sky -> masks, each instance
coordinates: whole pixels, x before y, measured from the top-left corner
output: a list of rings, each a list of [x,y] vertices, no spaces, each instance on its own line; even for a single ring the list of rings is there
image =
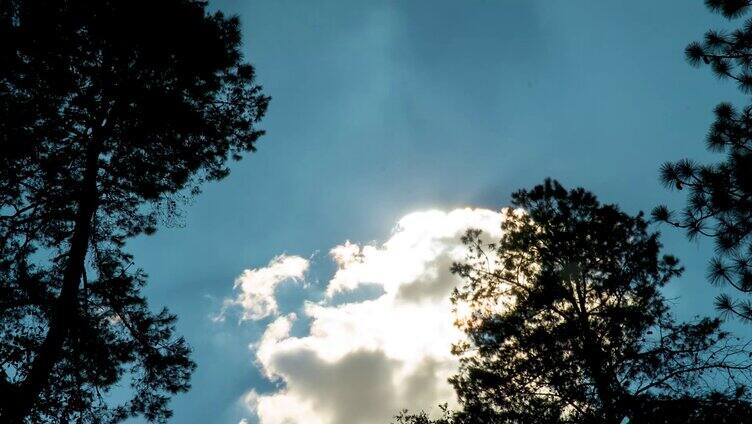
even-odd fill
[[[456,365],[448,350],[457,334],[447,296],[456,282],[447,267],[463,253],[457,237],[468,227],[482,227],[489,238],[499,237],[500,209],[508,204],[510,193],[554,177],[568,187],[582,186],[633,214],[661,203],[678,206],[682,198],[663,189],[657,178],[660,163],[681,158],[713,159],[704,149],[704,136],[712,120],[712,108],[721,101],[744,101],[731,83],[717,80],[707,69],[693,69],[684,61],[683,48],[709,28],[730,25],[706,10],[700,0],[610,2],[549,0],[447,1],[363,1],[212,0],[210,8],[241,16],[245,54],[272,100],[257,151],[234,165],[228,179],[205,186],[178,224],[130,242],[129,248],[151,279],[146,292],[154,309],[165,305],[179,317],[178,330],[192,345],[197,366],[191,391],[173,398],[174,423],[386,423],[396,407],[425,408],[454,399],[445,380]],[[661,227],[666,251],[680,256],[687,273],[665,289],[679,318],[712,313],[712,297],[718,292],[704,280],[706,261],[713,251],[707,242],[689,243],[676,231]]]

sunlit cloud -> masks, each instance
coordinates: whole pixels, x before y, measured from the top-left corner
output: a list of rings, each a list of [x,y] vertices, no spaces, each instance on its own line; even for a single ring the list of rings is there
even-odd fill
[[[241,320],[258,320],[273,315],[277,315],[278,307],[275,295],[275,289],[281,283],[288,280],[301,281],[309,267],[309,261],[301,257],[282,254],[272,259],[265,267],[244,270],[236,279],[233,287],[238,294],[235,298],[225,300],[222,310],[215,320],[223,321],[228,309],[238,307],[241,311]]]
[[[338,269],[318,297],[304,302],[302,315],[278,314],[276,302],[270,302],[267,296],[272,290],[253,288],[253,281],[277,281],[278,278],[258,279],[261,269],[244,272],[236,286],[242,291],[235,302],[243,305],[249,318],[276,315],[260,338],[250,345],[259,368],[268,379],[279,383],[279,390],[265,394],[251,389],[244,397],[245,404],[257,417],[261,424],[352,424],[387,423],[401,409],[436,411],[440,403],[455,404],[454,392],[446,380],[457,370],[457,359],[450,354],[451,345],[463,336],[455,325],[450,296],[459,281],[449,270],[452,262],[464,259],[467,253],[459,238],[470,228],[480,229],[489,240],[500,238],[502,214],[491,210],[467,208],[444,212],[435,210],[412,213],[400,219],[392,235],[385,243],[360,245],[347,242],[330,250],[330,255]],[[374,285],[382,289],[378,295],[342,302],[336,295]],[[306,335],[291,335],[296,321],[304,318],[310,326]],[[308,267],[299,262],[289,268],[299,271],[295,278],[300,278]],[[265,299],[262,306],[251,304],[258,299]],[[271,273],[277,277],[291,273]]]

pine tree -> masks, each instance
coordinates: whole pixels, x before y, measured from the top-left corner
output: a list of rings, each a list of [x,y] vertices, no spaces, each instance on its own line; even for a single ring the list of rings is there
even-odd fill
[[[678,213],[664,206],[657,207],[653,212],[654,219],[685,230],[689,238],[708,237],[715,241],[717,256],[711,260],[708,273],[710,281],[716,285],[728,285],[743,295],[752,292],[752,104],[739,109],[728,103],[722,103],[715,108],[715,120],[707,136],[707,149],[725,156],[719,163],[701,164],[689,159],[664,164],[661,170],[661,179],[668,188],[687,191],[686,206]],[[709,65],[718,78],[734,80],[743,93],[752,93],[752,18],[733,32],[707,31],[703,42],[692,42],[686,49],[687,59],[692,66]],[[752,319],[752,303],[749,299],[723,294],[717,297],[716,306],[722,311],[748,321]],[[743,0],[705,0],[708,7],[730,19],[741,17],[750,10],[750,2]]]
[[[187,0],[1,0],[0,9],[0,265],[0,422],[110,422],[140,415],[150,421],[164,421],[170,416],[169,395],[187,390],[194,365],[187,342],[173,333],[175,317],[166,311],[152,312],[141,292],[147,277],[124,247],[130,237],[155,232],[160,216],[174,214],[181,196],[195,195],[201,182],[220,179],[228,175],[227,161],[253,149],[262,131],[256,128],[269,100],[254,81],[254,69],[241,57],[239,19],[206,11],[206,2]],[[108,391],[121,380],[130,381],[132,399],[116,404],[108,402]]]
[[[468,306],[472,314],[460,324],[468,338],[453,348],[460,359],[460,371],[451,379],[461,407],[449,418],[437,422],[470,423],[578,423],[621,424],[626,418],[631,423],[687,423],[718,416],[738,422],[752,422],[737,415],[740,411],[751,411],[746,386],[751,368],[746,345],[720,328],[720,319],[703,318],[692,322],[676,322],[660,289],[683,272],[676,258],[662,254],[658,234],[650,232],[642,214],[630,216],[614,205],[601,204],[593,194],[583,189],[566,190],[557,182],[548,180],[542,185],[516,192],[502,222],[503,237],[497,242],[486,241],[478,230],[470,230],[463,239],[471,253],[468,260],[453,265],[453,271],[465,281],[453,296],[454,304]],[[429,422],[425,416],[404,414],[397,421],[405,424]]]

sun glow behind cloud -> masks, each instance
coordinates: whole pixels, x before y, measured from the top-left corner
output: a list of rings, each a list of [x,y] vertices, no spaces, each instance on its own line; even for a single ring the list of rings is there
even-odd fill
[[[244,271],[236,282],[237,297],[225,304],[241,308],[243,318],[256,320],[276,315],[259,340],[250,343],[256,363],[267,378],[279,383],[280,390],[261,394],[251,388],[243,400],[262,424],[321,423],[334,424],[357,423],[387,423],[401,408],[434,411],[439,403],[455,403],[453,391],[446,379],[456,371],[457,361],[450,353],[451,344],[463,336],[454,324],[450,294],[459,281],[449,270],[452,263],[465,258],[467,251],[459,239],[470,228],[480,229],[489,240],[499,239],[502,214],[491,210],[465,208],[445,212],[434,210],[412,213],[400,219],[391,237],[382,244],[359,245],[348,242],[330,249],[330,255],[338,268],[320,297],[304,302],[303,313],[310,323],[308,334],[297,337],[290,334],[297,317],[294,313],[279,315],[273,288],[286,279],[301,279],[308,268],[309,260],[296,256],[278,256],[267,267]],[[332,302],[337,294],[351,292],[365,285],[377,285],[383,290],[378,297],[339,303]]]

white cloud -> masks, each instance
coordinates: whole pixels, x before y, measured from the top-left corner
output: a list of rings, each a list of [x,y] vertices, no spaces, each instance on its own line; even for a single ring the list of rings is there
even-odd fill
[[[255,412],[262,424],[355,424],[387,423],[402,408],[436,411],[436,405],[445,402],[454,403],[454,393],[446,379],[456,371],[457,361],[450,353],[451,344],[463,336],[455,326],[449,297],[458,280],[449,270],[451,263],[465,258],[466,250],[459,238],[470,228],[480,229],[488,239],[499,239],[502,213],[481,209],[457,209],[449,212],[434,210],[409,214],[401,219],[391,237],[383,244],[356,245],[349,242],[331,249],[330,254],[338,268],[325,290],[323,302],[305,302],[304,315],[311,321],[308,334],[300,337],[292,336],[291,330],[297,317],[293,314],[280,316],[270,323],[258,342],[251,345],[258,365],[269,379],[279,382],[281,389],[271,393],[258,393],[252,390],[245,397],[245,404]],[[374,283],[384,290],[377,298],[333,304],[332,296]],[[269,302],[267,294],[273,293],[273,288],[260,296],[242,298],[250,302],[265,298],[264,306],[242,303],[255,316],[266,316],[276,310],[276,302]]]
[[[236,278],[234,285],[235,290],[239,292],[235,298],[225,300],[222,310],[215,320],[223,320],[227,308],[237,306],[242,308],[242,320],[258,320],[278,313],[278,306],[274,293],[277,286],[287,280],[301,281],[309,267],[309,261],[301,257],[282,254],[272,259],[266,267],[244,270],[241,275]]]

